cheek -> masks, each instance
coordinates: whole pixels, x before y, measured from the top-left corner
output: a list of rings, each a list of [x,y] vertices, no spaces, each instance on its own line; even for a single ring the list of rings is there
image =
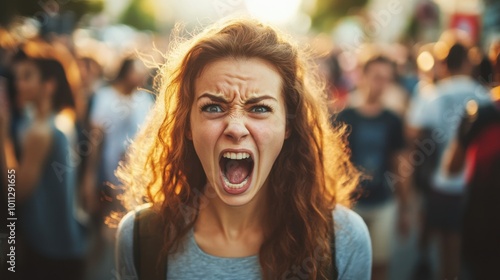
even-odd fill
[[[191,123],[190,132],[191,138],[197,154],[201,162],[203,163],[210,159],[217,141],[221,134],[223,128],[219,122],[207,121],[203,121],[195,117],[191,117]]]
[[[205,121],[195,118],[191,118],[191,133],[193,140],[202,144],[206,143],[218,138],[223,128],[220,122],[209,121]]]
[[[284,142],[285,138],[285,123],[275,123],[273,124],[258,124],[254,126],[252,130],[255,133],[252,133],[256,143],[259,148],[260,152],[267,156],[277,157],[280,152]]]
[[[36,87],[34,82],[32,80],[28,79],[23,79],[17,83],[17,89],[22,98],[27,99],[32,98],[33,95],[34,97],[34,92]]]

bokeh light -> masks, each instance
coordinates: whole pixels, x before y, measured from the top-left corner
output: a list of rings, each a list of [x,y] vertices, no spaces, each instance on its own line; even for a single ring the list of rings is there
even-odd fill
[[[434,59],[431,53],[427,51],[423,51],[425,52],[420,53],[417,58],[417,64],[419,69],[425,72],[429,71],[433,68],[434,64]]]

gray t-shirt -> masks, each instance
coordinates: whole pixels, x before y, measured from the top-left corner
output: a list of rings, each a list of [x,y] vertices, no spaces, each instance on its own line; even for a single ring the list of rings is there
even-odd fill
[[[182,252],[169,257],[167,279],[218,279],[243,279],[247,280],[262,279],[258,255],[239,258],[223,258],[210,255],[200,249],[194,239],[193,231],[189,232],[185,248]],[[370,279],[372,259],[371,243],[367,227],[359,215],[343,206],[338,205],[334,213],[336,233],[336,261],[340,279],[350,279],[357,280]],[[129,280],[138,279],[135,270],[133,256],[133,242],[134,212],[132,211],[123,218],[119,226],[117,234],[116,259],[116,267],[120,280]],[[304,268],[307,268],[307,262],[304,262],[302,270],[293,268],[282,279],[302,279]]]

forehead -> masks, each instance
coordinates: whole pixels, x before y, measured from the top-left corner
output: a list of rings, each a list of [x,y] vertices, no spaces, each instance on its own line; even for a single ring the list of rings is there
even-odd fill
[[[34,61],[27,59],[25,60],[16,61],[12,66],[14,71],[14,72],[19,74],[19,73],[28,71],[33,72],[39,72],[36,70],[38,70],[36,66]]]
[[[231,99],[238,97],[244,99],[261,94],[281,95],[281,89],[282,79],[276,68],[270,63],[262,59],[256,58],[223,58],[210,63],[204,68],[195,82],[195,96],[208,92],[219,95],[222,95],[226,98]]]
[[[21,59],[23,60],[15,61],[13,64],[13,68],[17,68],[16,69],[22,68],[35,67],[35,62],[29,59]]]

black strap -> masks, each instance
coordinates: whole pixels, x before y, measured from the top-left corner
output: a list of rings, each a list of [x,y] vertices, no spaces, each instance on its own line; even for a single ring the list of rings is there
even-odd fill
[[[134,224],[133,250],[134,256],[134,263],[137,274],[139,280],[162,280],[166,279],[168,265],[166,260],[159,266],[158,266],[161,255],[161,251],[163,247],[163,232],[159,218],[159,215],[150,208],[146,208],[136,211],[135,215]]]
[[[334,223],[332,223],[333,225],[330,243],[331,253],[332,258],[331,261],[332,269],[331,273],[332,277],[333,280],[337,280],[338,278],[338,269],[336,263],[336,247]]]

